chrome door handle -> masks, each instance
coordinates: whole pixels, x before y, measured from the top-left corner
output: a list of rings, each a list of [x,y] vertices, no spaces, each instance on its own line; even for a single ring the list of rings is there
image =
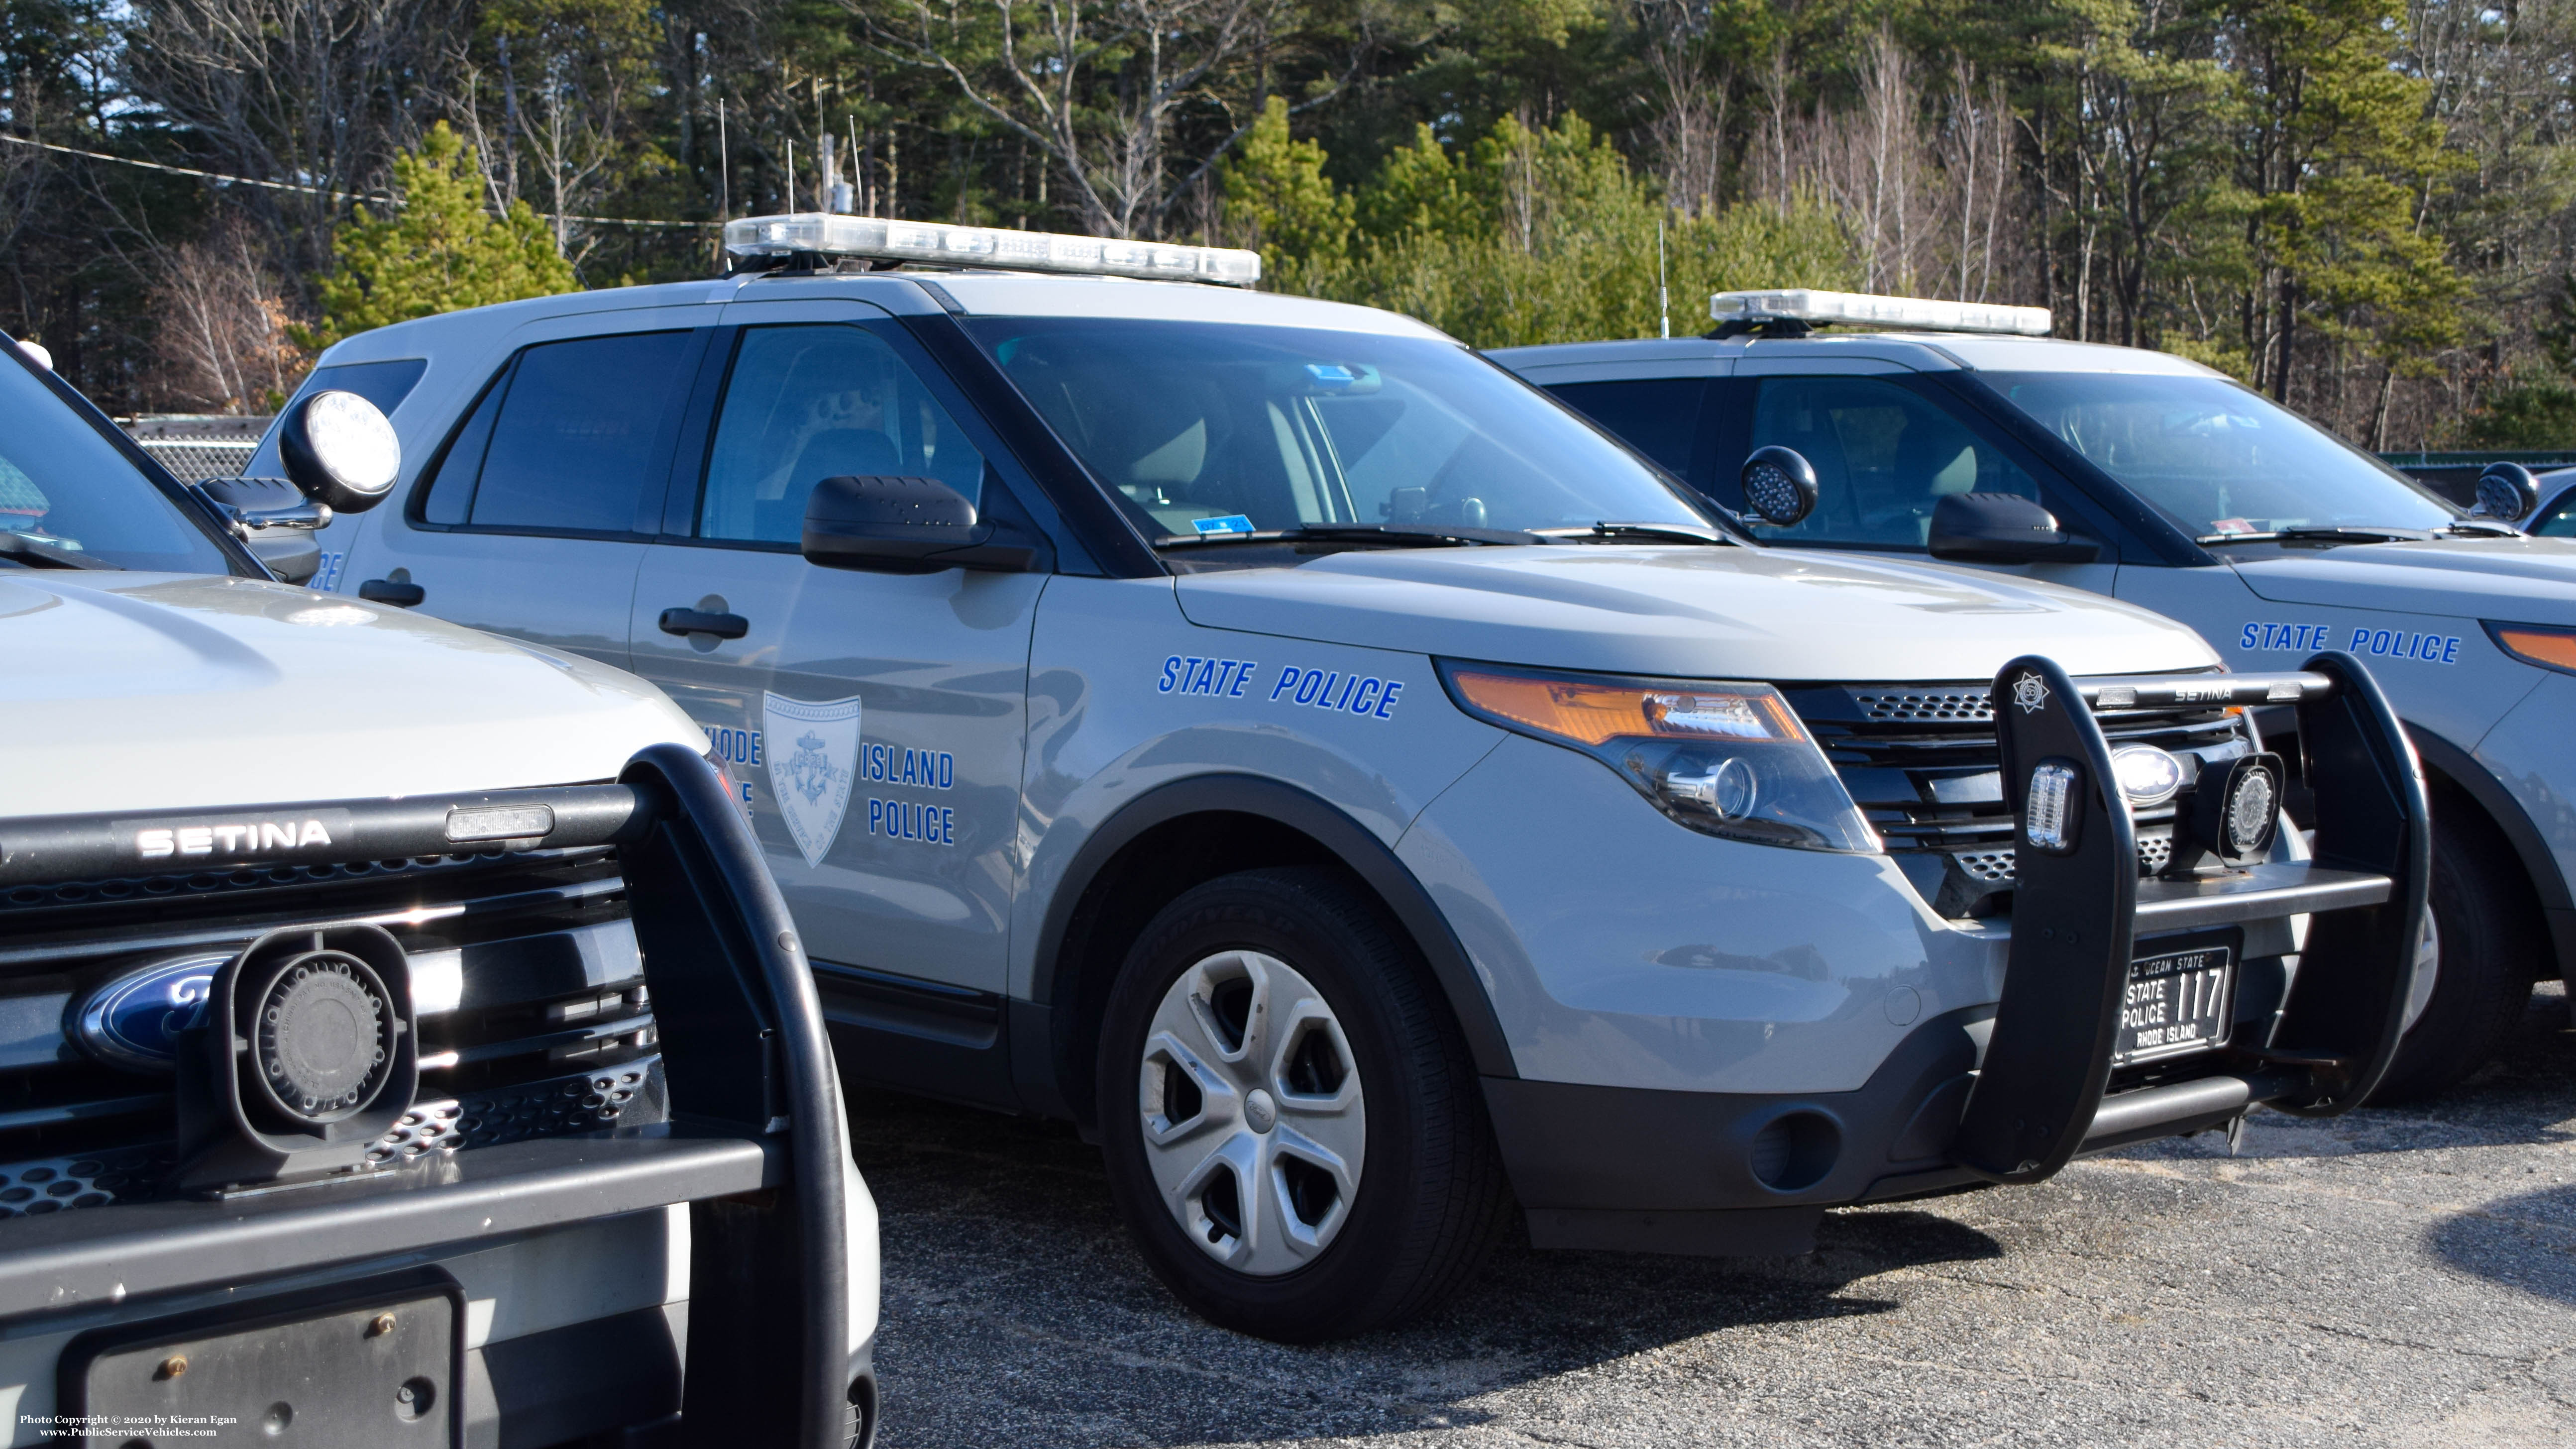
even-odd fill
[[[692,608],[675,607],[666,609],[659,615],[659,629],[676,637],[702,633],[724,640],[740,639],[748,633],[748,620],[738,614],[705,612]]]
[[[367,601],[403,608],[415,607],[425,600],[425,589],[416,583],[377,579],[363,581],[357,591],[360,598]]]

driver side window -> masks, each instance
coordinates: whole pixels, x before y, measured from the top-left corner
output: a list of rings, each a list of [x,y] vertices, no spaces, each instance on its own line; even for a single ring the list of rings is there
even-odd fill
[[[1933,509],[1945,495],[2004,491],[2037,500],[2040,492],[2031,477],[1994,447],[1929,401],[1897,385],[1872,377],[1765,378],[1758,387],[1750,449],[1774,445],[1789,447],[1807,458],[1816,470],[1821,495],[1813,513],[1794,527],[1758,525],[1762,537],[1779,540],[1920,551],[1926,548]]]
[[[980,507],[985,460],[890,346],[858,326],[827,323],[745,328],[717,418],[695,536],[703,539],[794,545],[800,540],[806,504],[816,482],[835,476],[903,476],[935,478]]]

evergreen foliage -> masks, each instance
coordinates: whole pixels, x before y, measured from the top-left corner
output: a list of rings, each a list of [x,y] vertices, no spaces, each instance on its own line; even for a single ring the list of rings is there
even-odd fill
[[[576,290],[579,284],[543,221],[521,200],[497,217],[483,206],[481,180],[471,151],[443,121],[428,131],[419,149],[392,162],[397,206],[380,219],[362,204],[333,237],[337,269],[320,283],[323,326],[315,346],[390,323],[449,311]]]

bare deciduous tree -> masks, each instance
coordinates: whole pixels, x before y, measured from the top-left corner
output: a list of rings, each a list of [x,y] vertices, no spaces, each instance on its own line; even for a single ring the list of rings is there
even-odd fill
[[[1284,0],[992,0],[970,7],[907,0],[891,8],[861,0],[841,0],[864,19],[878,47],[895,58],[945,74],[973,108],[1040,151],[1069,188],[1085,230],[1110,237],[1159,237],[1173,232],[1174,213],[1195,194],[1214,165],[1250,130],[1274,84],[1273,63],[1285,50],[1313,48],[1312,8]],[[1350,82],[1374,42],[1368,25],[1360,22],[1342,37],[1339,75],[1297,99],[1296,112],[1323,104]]]
[[[169,248],[157,261],[151,302],[157,322],[156,355],[147,382],[147,397],[158,407],[225,412],[257,411],[287,393],[308,360],[289,338],[289,314],[274,275],[262,263],[253,227],[237,212],[228,211],[204,239]]]

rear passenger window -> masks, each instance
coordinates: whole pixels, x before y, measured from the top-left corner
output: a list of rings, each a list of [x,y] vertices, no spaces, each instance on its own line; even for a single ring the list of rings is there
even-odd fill
[[[645,509],[657,516],[665,473],[662,461],[684,403],[694,339],[687,331],[619,335],[537,345],[525,349],[485,396],[451,445],[421,509],[423,522],[510,531],[626,534],[653,530]]]
[[[816,483],[833,476],[911,476],[937,479],[980,506],[985,460],[889,345],[856,326],[830,323],[746,328],[731,371],[711,446],[696,536],[716,540],[794,544],[799,540],[806,503]]]
[[[1679,478],[1687,478],[1702,402],[1709,386],[1706,378],[1683,378],[1565,384],[1547,389],[1555,396]]]

